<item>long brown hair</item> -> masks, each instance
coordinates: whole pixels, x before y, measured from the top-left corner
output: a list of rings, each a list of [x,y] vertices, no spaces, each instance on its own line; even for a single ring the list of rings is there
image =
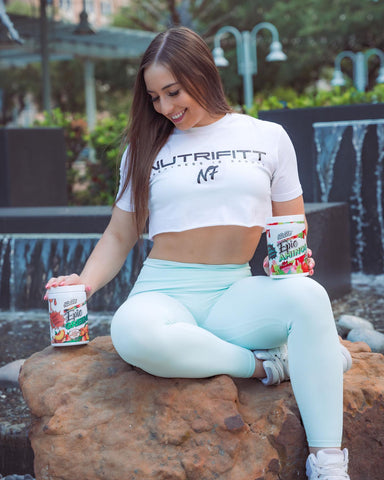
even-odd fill
[[[129,158],[127,174],[123,192],[131,182],[132,194],[132,200],[136,214],[136,227],[139,234],[143,231],[148,211],[149,185],[149,180],[152,167],[157,154],[164,145],[175,127],[173,123],[164,116],[156,112],[146,88],[144,77],[145,69],[154,63],[159,63],[168,68],[187,93],[207,111],[213,115],[229,113],[231,109],[226,101],[220,77],[209,48],[203,39],[190,29],[183,27],[176,27],[163,32],[156,36],[147,49],[142,58],[134,86],[132,107],[130,113],[130,120],[124,136],[123,148],[129,143]]]

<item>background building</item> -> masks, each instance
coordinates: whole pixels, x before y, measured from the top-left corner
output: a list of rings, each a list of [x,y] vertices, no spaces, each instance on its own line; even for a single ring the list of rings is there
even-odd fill
[[[119,10],[121,7],[129,5],[130,0],[85,0],[85,4],[88,15],[88,19],[91,25],[97,28],[103,26],[110,24],[113,17]],[[60,20],[72,23],[77,23],[79,19],[79,15],[83,8],[83,0],[47,0],[47,5],[53,6],[54,16],[55,20]],[[15,6],[22,3],[24,4],[24,9],[28,4],[30,7],[32,12],[38,12],[40,3],[40,0],[25,0],[22,2],[19,0],[6,0],[5,3],[7,8],[10,6]]]

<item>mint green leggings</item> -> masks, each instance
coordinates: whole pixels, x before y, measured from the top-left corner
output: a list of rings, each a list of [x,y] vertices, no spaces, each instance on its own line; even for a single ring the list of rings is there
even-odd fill
[[[343,404],[343,376],[339,342],[329,298],[323,287],[310,278],[296,276],[278,280],[260,276],[251,276],[249,265],[206,265],[147,259],[128,298],[114,315],[111,326],[111,337],[116,350],[125,361],[157,376],[167,377],[201,378],[221,374],[246,378],[251,377],[255,368],[255,357],[251,350],[272,348],[287,342],[291,383],[307,435],[309,445],[313,447],[336,447],[341,445]]]

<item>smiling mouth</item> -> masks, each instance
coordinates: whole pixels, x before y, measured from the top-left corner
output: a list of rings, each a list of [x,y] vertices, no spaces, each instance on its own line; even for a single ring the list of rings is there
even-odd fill
[[[184,109],[184,110],[176,115],[172,116],[171,115],[171,120],[174,122],[180,121],[181,119],[184,115],[186,111],[186,109]]]

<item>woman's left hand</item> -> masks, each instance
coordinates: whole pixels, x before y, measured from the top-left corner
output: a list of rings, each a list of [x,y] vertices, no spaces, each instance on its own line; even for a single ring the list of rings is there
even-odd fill
[[[307,262],[309,269],[309,276],[312,276],[314,273],[315,261],[312,256],[312,250],[308,248],[307,250],[308,258]],[[264,258],[263,265],[263,267],[265,272],[269,277],[269,263],[268,256]]]
[[[309,274],[311,277],[314,273],[315,261],[312,256],[312,250],[308,248],[307,251],[308,257],[307,262],[309,269]]]

